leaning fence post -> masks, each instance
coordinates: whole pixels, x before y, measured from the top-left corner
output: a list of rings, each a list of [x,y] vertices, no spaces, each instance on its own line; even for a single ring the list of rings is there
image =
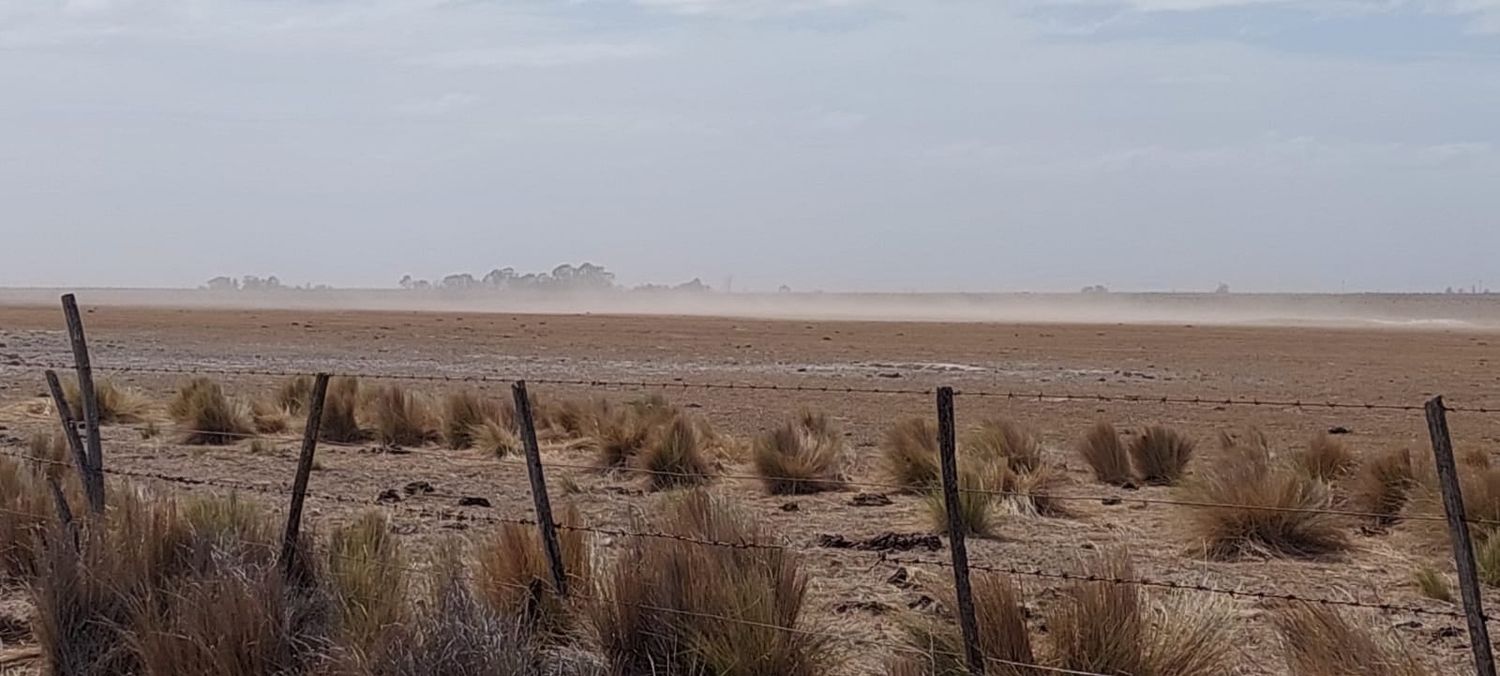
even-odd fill
[[[1496,670],[1482,604],[1473,548],[1446,416],[1446,408],[1440,395],[1427,402],[1425,411],[1453,549],[1476,669],[1478,676],[1496,676]]]
[[[292,576],[295,553],[300,530],[300,521],[315,454],[329,378],[328,373],[318,373],[316,377],[307,407],[308,413],[293,489],[279,560],[284,578],[289,580]]]
[[[89,473],[102,505],[104,492],[102,471],[102,443],[100,435],[98,402],[92,374],[91,363],[82,321],[74,295],[70,293],[61,297],[64,312],[72,348],[83,410],[83,421],[86,427],[86,443],[89,466]]]
[[[568,594],[566,574],[546,486],[530,401],[524,381],[516,381],[513,385],[514,405],[526,455],[528,472],[540,533],[551,570],[557,594],[565,598]]]
[[[104,496],[101,484],[96,484],[83,443],[80,438],[71,408],[68,404],[55,371],[49,369],[44,373],[56,409],[60,417],[65,437],[72,453],[74,462],[78,472],[80,483],[83,487],[92,512],[96,514],[102,513],[104,506]]]
[[[939,387],[937,391],[938,437],[941,460],[941,480],[948,525],[953,573],[957,604],[956,612],[962,629],[967,663],[970,673],[975,676],[985,674],[985,663],[979,648],[978,630],[970,582],[964,525],[960,513],[953,397],[952,387]]]

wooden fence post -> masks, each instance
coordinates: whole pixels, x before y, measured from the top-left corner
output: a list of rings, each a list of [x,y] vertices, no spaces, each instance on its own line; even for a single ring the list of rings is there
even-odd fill
[[[80,313],[74,295],[64,294],[61,299],[72,348],[83,410],[83,420],[86,434],[85,439],[91,479],[98,494],[99,503],[103,504],[102,447],[99,425],[100,417],[90,358]]]
[[[102,482],[96,482],[82,441],[79,435],[75,419],[61,387],[59,379],[55,371],[48,369],[45,373],[47,384],[62,424],[64,435],[70,448],[79,479],[89,503],[91,511],[96,514],[102,513],[104,508],[104,493],[102,489]]]
[[[316,377],[307,407],[308,413],[293,489],[279,560],[284,578],[290,580],[293,572],[296,547],[300,531],[300,521],[315,454],[330,374],[320,372]]]
[[[73,515],[66,498],[55,478],[48,476],[47,483],[53,499],[56,511],[63,532],[71,541],[75,553],[80,547],[80,539]]]
[[[526,455],[528,472],[540,533],[551,569],[556,592],[561,598],[568,595],[567,578],[546,486],[530,401],[524,381],[516,381],[513,386],[514,405]]]
[[[978,630],[970,582],[964,523],[960,515],[958,473],[956,454],[956,436],[954,416],[953,391],[951,387],[938,387],[937,392],[938,437],[941,460],[942,487],[946,509],[957,606],[956,611],[961,626],[968,668],[972,676],[982,676],[985,672],[985,662],[979,647]]]
[[[1483,609],[1473,548],[1456,465],[1442,397],[1438,396],[1426,403],[1425,411],[1457,568],[1462,598],[1465,607],[1471,645],[1477,674],[1481,676],[1496,676],[1496,669]]]

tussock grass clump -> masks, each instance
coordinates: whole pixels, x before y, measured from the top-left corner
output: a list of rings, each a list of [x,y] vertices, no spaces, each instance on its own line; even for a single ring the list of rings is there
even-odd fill
[[[44,478],[50,477],[60,480],[72,468],[75,462],[63,432],[59,430],[51,433],[33,433],[28,440],[28,452],[31,457],[37,459],[32,463],[37,474]]]
[[[1274,617],[1286,663],[1293,676],[1428,676],[1435,674],[1417,660],[1397,638],[1388,634],[1377,636],[1366,623],[1353,621],[1330,606],[1302,603],[1288,606],[1279,610]]]
[[[938,434],[935,424],[927,418],[913,417],[897,423],[886,431],[881,447],[883,469],[890,479],[911,493],[925,493],[940,483],[940,458],[938,446]]]
[[[319,429],[319,439],[337,443],[355,443],[366,439],[365,431],[359,426],[357,412],[361,402],[361,390],[359,380],[353,377],[336,377],[329,382]]]
[[[1156,485],[1175,485],[1180,481],[1195,450],[1195,442],[1175,430],[1159,426],[1152,426],[1133,439],[1128,450],[1138,476],[1146,483]]]
[[[998,490],[1004,475],[987,468],[980,470],[966,469],[960,472],[958,478],[958,530],[968,535],[986,536],[991,535],[996,524],[993,515],[997,496],[992,492]],[[943,491],[936,487],[927,494],[925,505],[934,526],[940,532],[949,532],[951,524]]]
[[[1080,454],[1093,471],[1097,480],[1106,484],[1123,485],[1132,483],[1133,479],[1129,456],[1117,430],[1112,423],[1100,422],[1093,426],[1078,447]]]
[[[987,673],[996,676],[1039,676],[1045,672],[1008,663],[1038,664],[1020,595],[1008,577],[995,572],[975,571],[970,577],[981,654],[987,659]],[[924,653],[921,658],[905,657],[893,664],[888,674],[908,674],[924,676],[966,676],[970,673],[965,660],[965,646],[959,624],[948,617],[913,616],[902,621],[906,644],[913,652]],[[951,583],[941,586],[940,599],[943,607],[953,612],[957,605]]]
[[[226,396],[218,383],[205,377],[195,377],[183,384],[169,404],[168,411],[177,424],[186,429],[183,443],[193,445],[228,445],[254,433],[254,428],[248,408],[240,403],[232,401]]]
[[[1004,462],[1011,471],[1020,473],[1034,470],[1042,461],[1042,442],[1034,430],[1015,421],[1001,418],[983,420],[978,427],[967,435],[963,448],[967,455],[986,462]]]
[[[475,543],[473,579],[478,597],[500,616],[520,618],[528,628],[551,636],[560,637],[574,626],[579,610],[577,599],[565,599],[558,594],[538,529],[534,526],[506,523]],[[591,547],[583,531],[565,527],[558,529],[559,542],[570,588],[586,595],[594,566]],[[560,522],[565,526],[580,526],[581,518],[575,508],[569,507]]]
[[[1407,503],[1409,494],[1416,483],[1409,450],[1404,448],[1384,453],[1362,465],[1354,478],[1350,499],[1353,506],[1360,511],[1376,514],[1377,525],[1387,525],[1395,521]]]
[[[257,399],[251,402],[250,409],[251,423],[256,432],[262,434],[279,434],[287,431],[290,427],[290,413],[286,410],[264,400]]]
[[[1424,566],[1419,568],[1414,572],[1413,577],[1422,595],[1429,598],[1450,603],[1454,601],[1450,587],[1443,573],[1430,566]]]
[[[388,520],[381,512],[365,512],[350,524],[334,530],[330,535],[325,559],[337,613],[338,634],[345,645],[361,653],[367,652],[392,629],[409,619],[407,557],[399,539],[390,530]]]
[[[55,520],[55,507],[46,483],[46,473],[34,465],[9,458],[0,458],[0,581],[25,581],[36,572],[37,559],[46,537],[51,535],[51,525]]]
[[[652,421],[632,407],[627,407],[612,412],[598,431],[597,442],[598,448],[596,465],[604,470],[626,467],[647,447],[651,440],[653,433]]]
[[[476,437],[480,428],[491,424],[500,429],[515,429],[516,425],[514,406],[509,400],[488,399],[475,390],[461,390],[448,394],[444,399],[442,421],[442,434],[444,442],[452,449],[463,449],[471,447],[479,441]]]
[[[399,385],[389,384],[378,388],[370,408],[376,438],[383,444],[398,446],[419,446],[439,438],[438,421],[427,401],[420,395],[406,390]]]
[[[1052,634],[1055,665],[1065,669],[1114,674],[1170,674],[1176,676],[1209,676],[1222,674],[1234,651],[1232,618],[1234,609],[1223,598],[1183,594],[1173,595],[1158,605],[1137,586],[1107,581],[1136,579],[1126,551],[1109,549],[1085,563],[1085,573],[1106,581],[1076,583],[1066,592],[1066,600],[1049,614],[1048,625]]]
[[[847,458],[844,447],[842,434],[825,414],[803,411],[797,418],[756,439],[753,449],[753,462],[769,494],[776,495],[807,494],[840,489],[844,486]]]
[[[485,454],[503,458],[515,454],[523,452],[523,442],[515,430],[496,420],[487,419],[469,431],[473,446]]]
[[[1229,558],[1254,553],[1305,558],[1321,556],[1343,551],[1348,545],[1346,536],[1332,515],[1318,511],[1332,508],[1332,497],[1327,484],[1283,463],[1272,463],[1265,447],[1238,447],[1198,474],[1182,491],[1187,499],[1219,506],[1194,507],[1189,513],[1206,555],[1215,558]]]
[[[1356,466],[1356,457],[1352,450],[1342,441],[1324,432],[1313,437],[1305,448],[1301,449],[1293,456],[1296,466],[1312,477],[1326,482],[1330,482],[1350,472]]]
[[[627,540],[619,557],[604,570],[596,594],[599,601],[589,607],[589,623],[613,672],[623,674],[753,676],[761,675],[810,676],[826,673],[842,659],[833,642],[823,634],[799,632],[809,582],[798,554],[784,549],[707,547],[660,537],[638,537]],[[674,494],[659,505],[649,523],[639,524],[636,530],[667,533],[691,538],[724,542],[769,543],[769,538],[736,506],[699,489]]]
[[[708,481],[711,469],[705,456],[704,441],[699,427],[690,416],[683,414],[677,416],[660,436],[651,443],[636,459],[636,465],[647,473],[650,490],[664,490],[701,484]]]
[[[128,424],[144,422],[148,416],[150,405],[146,397],[135,389],[117,384],[109,378],[96,378],[94,382],[95,394],[100,424]],[[77,382],[71,378],[63,381],[64,398],[76,419],[82,419],[84,409],[81,390]]]
[[[289,378],[280,385],[274,394],[273,399],[275,406],[292,414],[300,413],[306,410],[313,388],[314,380],[311,376],[303,375],[297,375]]]

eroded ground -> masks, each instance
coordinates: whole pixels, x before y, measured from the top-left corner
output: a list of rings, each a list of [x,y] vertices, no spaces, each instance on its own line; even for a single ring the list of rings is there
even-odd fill
[[[1500,404],[1500,372],[1491,364],[1500,335],[1470,332],[1103,325],[1028,325],[779,321],[701,318],[357,312],[172,310],[88,307],[85,316],[98,373],[165,401],[182,375],[110,371],[122,367],[182,367],[434,375],[846,387],[919,390],[946,384],[968,392],[1023,392],[1416,404],[1439,392],[1456,406]],[[1411,572],[1425,562],[1451,573],[1440,523],[1406,522],[1382,533],[1348,518],[1354,550],[1330,560],[1209,562],[1191,557],[1190,506],[1140,503],[1135,498],[1173,498],[1172,488],[1117,489],[1095,483],[1071,448],[1091,423],[1106,418],[1127,429],[1160,422],[1195,436],[1208,458],[1218,431],[1257,426],[1283,448],[1304,443],[1314,432],[1342,426],[1361,455],[1407,446],[1425,463],[1431,456],[1420,411],[1088,401],[960,395],[957,416],[961,428],[993,414],[1017,418],[1041,430],[1053,459],[1068,467],[1071,518],[1009,517],[995,537],[970,543],[974,564],[1070,571],[1079,557],[1108,546],[1129,546],[1140,577],[1248,591],[1261,590],[1444,610],[1455,607],[1419,595]],[[890,494],[889,506],[852,506],[854,491],[793,498],[766,497],[754,479],[722,478],[716,489],[736,497],[789,546],[805,550],[815,578],[807,626],[870,640],[898,641],[895,614],[923,600],[923,584],[941,583],[942,569],[916,566],[916,586],[891,584],[898,567],[875,554],[820,548],[823,533],[855,538],[932,530],[920,499],[871,486],[858,490]],[[435,448],[394,455],[368,446],[323,446],[307,515],[313,524],[329,524],[372,506],[379,494],[420,480],[437,492],[406,496],[390,509],[400,533],[419,543],[487,528],[486,517],[527,518],[531,508],[524,463]],[[605,395],[624,399],[658,392],[695,409],[728,434],[747,439],[805,407],[825,411],[839,420],[856,455],[855,482],[882,483],[875,448],[885,425],[904,416],[934,414],[931,396],[685,388],[535,386],[541,396]],[[15,454],[31,431],[51,426],[40,367],[70,362],[59,309],[0,306],[0,435]],[[119,470],[263,485],[266,499],[278,499],[295,466],[293,438],[276,439],[277,452],[252,455],[246,445],[206,450],[176,445],[167,431],[148,441],[131,428],[107,429],[106,465]],[[553,447],[545,453],[556,501],[575,503],[595,527],[622,528],[653,500],[637,477],[594,473],[588,454]],[[1393,611],[1373,616],[1445,673],[1463,672],[1469,655],[1461,620]],[[1284,674],[1267,617],[1270,600],[1230,599],[1238,613],[1241,674]],[[1451,421],[1458,447],[1500,450],[1500,415],[1454,414]],[[1020,577],[1030,607],[1044,610],[1059,597],[1053,580]],[[235,395],[271,389],[275,376],[221,377]],[[852,650],[847,673],[868,673],[883,657],[864,647]],[[409,381],[406,386],[439,393],[457,383]],[[750,465],[725,458],[724,474],[750,475]],[[492,507],[457,507],[458,496],[485,497]],[[896,555],[945,561],[947,553],[918,551]],[[492,396],[509,396],[503,382],[480,384]],[[171,484],[173,490],[202,491],[216,488]],[[607,554],[612,537],[596,539]]]

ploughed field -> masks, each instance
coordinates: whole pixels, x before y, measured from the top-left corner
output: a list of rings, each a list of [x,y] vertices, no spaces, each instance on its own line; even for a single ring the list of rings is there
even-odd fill
[[[1331,429],[1362,465],[1394,450],[1409,449],[1416,476],[1432,465],[1422,411],[1323,407],[1324,402],[1418,405],[1440,393],[1455,407],[1500,405],[1499,335],[1480,332],[1156,325],[1057,325],[783,321],[724,318],[331,311],[84,308],[96,377],[132,389],[150,402],[145,422],[105,427],[105,466],[165,492],[196,493],[230,491],[283,508],[297,459],[299,420],[287,430],[218,446],[187,445],[166,411],[176,389],[191,376],[152,369],[202,369],[233,398],[267,397],[287,379],[279,374],[227,375],[216,371],[359,374],[364,389],[394,384],[438,403],[450,392],[471,388],[498,400],[509,400],[508,378],[526,378],[542,407],[602,397],[618,404],[658,395],[713,429],[709,489],[746,509],[771,541],[797,551],[812,579],[798,628],[850,638],[837,673],[876,673],[891,654],[873,646],[904,644],[910,617],[937,616],[949,580],[947,562],[946,537],[933,552],[923,538],[879,536],[937,533],[926,496],[901,490],[881,459],[886,432],[904,419],[936,415],[932,388],[946,384],[958,390],[956,417],[961,436],[986,419],[1007,418],[1038,433],[1045,462],[1062,470],[1046,491],[1061,505],[1053,516],[997,508],[987,534],[968,541],[971,565],[1047,573],[1078,572],[1092,556],[1127,551],[1137,579],[1241,592],[1211,595],[1226,611],[1235,641],[1224,673],[1289,674],[1274,621],[1285,599],[1256,597],[1258,592],[1403,607],[1399,610],[1348,608],[1347,613],[1384,637],[1394,636],[1436,673],[1462,673],[1470,654],[1459,603],[1432,599],[1416,583],[1417,570],[1432,569],[1454,584],[1444,524],[1405,510],[1385,522],[1348,514],[1329,517],[1344,547],[1314,556],[1289,556],[1251,546],[1233,556],[1206,556],[1193,502],[1180,486],[1101,483],[1076,448],[1094,424],[1106,420],[1128,437],[1153,425],[1168,426],[1197,442],[1184,484],[1224,461],[1218,435],[1263,433],[1274,455],[1290,457]],[[451,537],[481,537],[496,521],[534,517],[524,459],[446,447],[440,441],[398,448],[372,441],[320,445],[305,517],[308,528],[324,532],[374,507],[387,513],[395,533],[419,552]],[[61,311],[52,307],[4,307],[0,309],[0,426],[6,454],[25,454],[31,433],[56,429],[41,369],[72,363]],[[666,492],[650,490],[650,474],[596,470],[598,450],[576,439],[544,434],[543,456],[554,507],[576,507],[601,558],[608,559]],[[829,415],[849,457],[845,489],[805,495],[769,495],[750,456],[755,440],[804,411]],[[1013,575],[1040,653],[1047,653],[1050,611],[1067,601],[1069,580],[1043,575]],[[1455,444],[1471,468],[1500,449],[1500,414],[1450,413]],[[1333,480],[1329,508],[1352,511],[1353,478]],[[1152,603],[1205,592],[1140,587]],[[11,591],[7,613],[25,619],[24,593]],[[882,546],[869,551],[827,545],[871,540]],[[18,629],[7,647],[33,640]],[[385,380],[379,374],[426,378]]]

